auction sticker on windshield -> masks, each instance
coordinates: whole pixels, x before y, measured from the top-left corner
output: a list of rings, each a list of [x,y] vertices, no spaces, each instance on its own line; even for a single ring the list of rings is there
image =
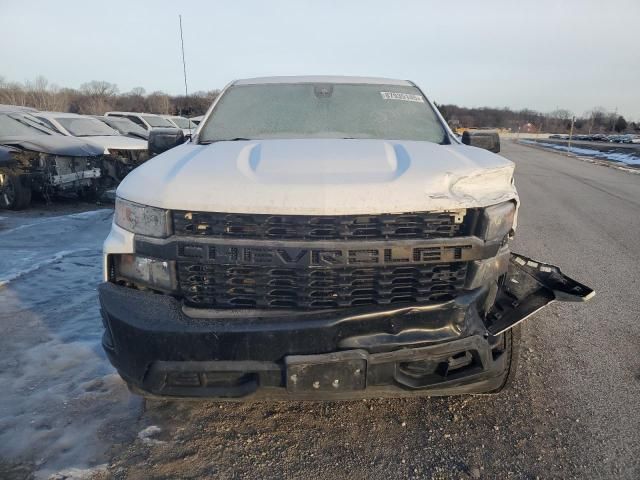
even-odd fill
[[[415,102],[424,103],[424,99],[421,95],[411,94],[396,92],[386,92],[382,91],[380,93],[383,99],[388,100],[399,100]]]

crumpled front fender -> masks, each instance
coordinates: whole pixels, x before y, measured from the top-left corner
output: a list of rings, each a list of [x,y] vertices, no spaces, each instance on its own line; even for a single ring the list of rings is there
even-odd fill
[[[488,332],[493,335],[497,335],[513,327],[555,300],[561,301],[582,302],[589,300],[595,295],[594,290],[582,284],[563,274],[558,267],[531,259],[522,255],[511,253],[508,271],[504,280],[497,294],[495,302],[486,319]]]

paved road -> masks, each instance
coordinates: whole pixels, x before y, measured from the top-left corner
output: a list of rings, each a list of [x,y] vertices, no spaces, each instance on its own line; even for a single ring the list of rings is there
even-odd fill
[[[89,262],[97,255],[97,242],[51,250],[79,250],[12,281],[0,295],[13,312],[0,317],[21,342],[0,338],[0,350],[8,352],[0,366],[3,384],[17,385],[15,399],[0,391],[0,408],[22,415],[22,423],[0,416],[0,478],[20,478],[30,472],[51,472],[66,467],[106,464],[99,477],[110,478],[469,478],[640,478],[640,263],[640,176],[525,146],[505,142],[503,154],[517,163],[516,179],[523,203],[514,250],[561,266],[565,272],[597,289],[597,297],[587,305],[555,304],[525,323],[521,364],[514,389],[499,396],[367,401],[339,403],[284,403],[226,404],[149,401],[143,404],[128,396],[103,362],[94,324],[83,334],[78,325],[91,317],[99,323],[90,280],[84,288],[76,275],[73,288],[82,289],[83,310],[76,299],[45,322],[45,307],[51,311],[50,292],[42,303],[25,301],[35,290],[33,276],[63,282],[75,261],[88,280],[100,274]],[[63,388],[31,365],[37,357],[42,364],[41,343],[51,351],[73,351],[67,347],[73,342],[87,345],[81,363],[55,366],[57,372],[69,367],[74,376],[62,381]],[[70,217],[70,227],[103,235],[109,221],[100,213]],[[33,398],[30,388],[39,388],[38,402],[52,399],[47,408],[36,408],[35,425],[25,427],[31,407],[13,405]],[[31,373],[31,381],[20,380],[14,373],[16,366]],[[6,446],[13,435],[22,440],[22,448]],[[71,329],[63,328],[66,318],[74,319]],[[2,432],[3,425],[14,430]]]

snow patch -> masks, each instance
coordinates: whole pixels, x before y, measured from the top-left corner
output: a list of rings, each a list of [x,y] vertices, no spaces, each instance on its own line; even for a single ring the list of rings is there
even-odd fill
[[[61,260],[65,257],[72,254],[88,250],[89,249],[83,248],[82,249],[72,250],[66,250],[58,252],[52,257],[32,264],[28,267],[21,270],[7,272],[9,273],[0,277],[0,288],[4,287],[12,281],[29,273],[36,271],[45,266],[53,264]]]
[[[68,468],[50,475],[47,480],[90,480],[94,478],[98,475],[105,475],[107,472],[107,464],[103,464],[90,468],[85,469],[73,468]]]
[[[0,290],[0,323],[4,332],[0,337],[0,386],[0,457],[24,459],[38,466],[35,478],[101,478],[102,465],[109,459],[110,445],[129,443],[137,439],[137,423],[142,407],[142,400],[132,395],[107,360],[101,345],[103,330],[95,289],[101,280],[102,263],[101,246],[111,227],[112,210],[102,210],[42,218],[35,222],[33,218],[14,218],[16,229],[0,234],[0,280],[5,284]]]
[[[89,211],[63,215],[54,216],[41,219],[17,226],[11,229],[1,231],[0,234],[4,235],[22,230],[41,226],[45,224],[67,220],[78,220],[91,219],[102,214],[108,217],[112,215],[113,211],[110,209],[98,209]],[[9,217],[0,217],[0,219],[5,219]]]
[[[144,444],[151,445],[158,445],[166,443],[166,442],[151,438],[153,436],[162,432],[162,430],[157,426],[153,425],[144,429],[138,433],[138,437]]]
[[[629,165],[636,165],[640,166],[640,152],[636,152],[626,153],[618,151],[603,151],[581,147],[571,146],[570,153],[587,157],[602,159],[622,163]],[[520,143],[539,146],[565,152],[569,152],[568,145],[558,144],[528,140],[520,140]]]

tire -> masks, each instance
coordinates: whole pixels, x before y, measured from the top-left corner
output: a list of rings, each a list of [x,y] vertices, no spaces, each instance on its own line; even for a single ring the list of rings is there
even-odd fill
[[[26,208],[30,205],[32,193],[30,187],[23,176],[4,174],[0,176],[0,209],[20,210]]]
[[[90,186],[84,187],[78,191],[78,197],[84,201],[91,203],[98,203],[103,193],[103,189],[96,183],[95,183]]]
[[[517,325],[502,334],[502,351],[501,355],[506,355],[505,369],[502,374],[502,382],[500,386],[493,390],[486,392],[486,394],[497,394],[511,387],[515,378],[518,366],[520,354],[521,332],[521,325]]]

